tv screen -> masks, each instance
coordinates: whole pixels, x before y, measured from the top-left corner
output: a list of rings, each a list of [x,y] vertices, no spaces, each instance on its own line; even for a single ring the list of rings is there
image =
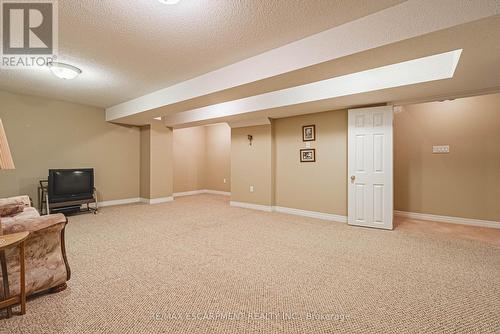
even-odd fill
[[[94,179],[94,173],[93,169],[85,168],[87,169],[53,169],[49,170],[48,185],[49,201],[53,203],[56,202],[61,202],[75,200],[89,199],[93,197]]]

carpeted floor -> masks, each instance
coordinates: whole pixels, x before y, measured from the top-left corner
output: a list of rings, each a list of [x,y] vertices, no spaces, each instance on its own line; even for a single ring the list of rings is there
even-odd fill
[[[500,247],[493,244],[403,229],[388,231],[360,228],[308,218],[229,207],[227,198],[212,195],[177,198],[174,203],[103,208],[97,216],[87,215],[71,217],[67,230],[67,247],[72,276],[68,289],[58,294],[46,295],[29,301],[26,315],[0,321],[0,333],[303,333],[500,333]]]

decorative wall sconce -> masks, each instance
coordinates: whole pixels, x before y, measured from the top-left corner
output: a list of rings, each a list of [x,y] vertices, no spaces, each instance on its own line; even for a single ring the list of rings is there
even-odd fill
[[[252,146],[253,136],[252,135],[248,135],[249,145]]]

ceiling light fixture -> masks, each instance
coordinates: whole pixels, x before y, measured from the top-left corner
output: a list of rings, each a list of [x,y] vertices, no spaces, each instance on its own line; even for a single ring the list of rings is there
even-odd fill
[[[160,0],[158,1],[164,4],[173,5],[180,3],[179,2],[181,1],[179,0]]]
[[[82,70],[74,66],[68,64],[57,62],[52,62],[47,65],[52,73],[59,78],[64,79],[70,80],[75,78],[80,74],[82,73]]]

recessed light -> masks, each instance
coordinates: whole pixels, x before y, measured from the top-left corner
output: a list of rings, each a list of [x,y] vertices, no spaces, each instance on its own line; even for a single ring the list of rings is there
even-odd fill
[[[173,5],[174,5],[180,2],[180,0],[157,0],[160,2],[164,4]]]
[[[74,66],[68,64],[57,62],[52,62],[47,65],[53,74],[59,78],[64,79],[70,80],[75,78],[80,74],[82,73],[82,70]]]

